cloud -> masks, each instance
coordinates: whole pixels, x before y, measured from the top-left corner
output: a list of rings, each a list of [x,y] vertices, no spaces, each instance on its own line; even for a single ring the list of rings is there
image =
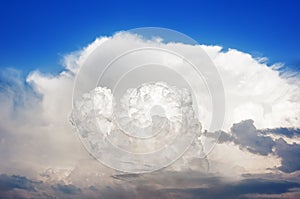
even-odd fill
[[[300,183],[290,180],[283,180],[280,178],[274,179],[261,175],[260,178],[248,176],[248,178],[233,182],[228,182],[221,178],[211,175],[198,173],[193,171],[177,172],[160,171],[152,174],[140,175],[129,175],[127,174],[118,176],[119,182],[115,185],[99,187],[91,186],[80,188],[72,184],[51,184],[43,182],[36,182],[25,177],[17,176],[0,175],[0,183],[1,187],[0,192],[1,196],[8,198],[94,198],[122,198],[126,199],[143,198],[184,198],[188,199],[205,198],[205,199],[216,198],[232,199],[239,198],[294,198],[296,199],[300,192]]]
[[[288,128],[279,128],[263,130],[256,129],[253,120],[246,120],[240,122],[233,125],[230,133],[222,132],[219,143],[233,143],[237,145],[242,149],[245,149],[250,152],[264,156],[273,155],[280,157],[281,161],[281,166],[278,167],[281,171],[291,173],[291,172],[300,171],[300,145],[295,143],[289,145],[283,138],[275,139],[270,136],[273,134],[285,135],[288,137],[300,134],[300,129],[290,129],[290,133]],[[207,133],[207,136],[215,138],[213,133]],[[282,130],[282,132],[279,131]]]
[[[299,128],[289,128],[279,127],[281,128],[269,129],[263,129],[262,128],[261,133],[266,135],[269,134],[273,134],[283,136],[290,138],[300,137],[298,136],[300,136],[300,132]]]
[[[1,109],[0,130],[0,156],[2,161],[0,163],[1,172],[8,173],[25,174],[31,177],[36,177],[38,173],[50,167],[73,167],[79,159],[86,157],[86,153],[81,146],[79,141],[74,135],[72,129],[68,123],[68,97],[63,96],[68,94],[63,91],[68,90],[72,87],[65,87],[67,79],[63,74],[61,78],[48,77],[36,79],[36,82],[41,81],[47,81],[44,86],[34,84],[30,84],[22,79],[20,72],[13,69],[8,69],[1,72],[1,83],[0,104]]]
[[[1,71],[0,76],[0,160],[0,173],[6,173],[1,177],[0,183],[3,190],[10,198],[30,195],[39,198],[51,197],[56,194],[62,197],[89,196],[96,198],[100,195],[129,198],[148,195],[172,197],[194,197],[201,192],[208,196],[241,194],[246,197],[263,197],[263,194],[279,195],[284,192],[291,193],[291,189],[299,187],[295,182],[279,182],[275,179],[271,182],[257,179],[253,181],[241,181],[241,174],[267,172],[297,173],[299,169],[299,144],[285,142],[284,137],[294,138],[299,136],[300,118],[300,88],[299,77],[286,75],[286,72],[281,72],[276,69],[277,65],[269,66],[246,53],[233,49],[225,50],[218,46],[194,46],[175,43],[165,44],[158,40],[146,41],[139,37],[125,33],[120,33],[109,37],[101,37],[85,48],[80,51],[66,55],[64,62],[64,71],[57,75],[45,74],[38,71],[33,71],[24,79],[19,71],[12,69]],[[168,168],[172,173],[181,176],[174,180],[165,173],[146,178],[138,176],[141,181],[132,180],[132,184],[122,184],[120,179],[111,178],[116,172],[100,164],[88,154],[81,144],[68,121],[72,106],[72,96],[73,86],[77,73],[87,65],[96,65],[102,68],[105,64],[101,60],[91,63],[90,56],[98,57],[102,53],[113,54],[116,49],[128,46],[137,47],[145,43],[155,47],[164,46],[171,50],[176,48],[186,52],[189,58],[197,63],[202,58],[197,56],[195,49],[203,49],[215,63],[223,80],[226,97],[226,117],[224,128],[220,130],[221,137],[218,144],[208,159],[200,164],[197,159],[186,160],[179,160],[180,164]],[[199,119],[203,125],[204,129],[208,129],[209,121],[206,117],[209,111],[207,107],[200,107]],[[192,178],[196,173],[183,173],[187,171],[208,171],[216,175],[204,179],[202,174],[198,179]],[[99,74],[92,70],[83,79],[88,83]],[[169,64],[180,64],[180,59],[168,63],[168,57],[157,56],[156,60],[164,60]],[[226,182],[220,182],[220,176],[225,176],[237,183],[230,185]],[[180,187],[171,183],[187,180],[187,175],[192,181]],[[136,187],[136,182],[148,182],[153,182],[143,187]],[[205,182],[214,181],[221,189],[211,188],[210,184]],[[206,137],[215,137],[214,133],[206,132]],[[282,188],[277,191],[273,189],[268,192],[268,187]],[[271,135],[283,136],[283,139],[275,138]],[[138,58],[142,61],[148,57],[142,56]],[[202,182],[203,187],[194,187]],[[170,189],[165,188],[171,184]],[[41,192],[33,190],[46,190]],[[18,175],[27,176],[23,178]]]
[[[1,174],[0,177],[0,191],[3,192],[9,191],[15,189],[23,189],[32,192],[36,191],[35,189],[35,185],[41,183],[31,180],[30,180],[23,176],[19,176],[15,175],[10,176],[5,174]]]
[[[300,145],[295,143],[291,144],[287,144],[287,142],[283,139],[281,138],[276,141],[276,145],[275,152],[282,160],[282,165],[278,168],[281,170],[285,172],[292,172],[299,171],[300,169]]]
[[[197,54],[201,48],[208,54],[218,68],[224,84],[226,96],[226,109],[227,113],[224,128],[228,130],[232,124],[247,119],[252,119],[255,121],[258,128],[290,127],[300,126],[300,122],[298,117],[300,114],[300,107],[299,103],[300,95],[299,79],[285,76],[276,69],[277,65],[268,66],[264,63],[254,58],[249,54],[234,49],[224,50],[218,46],[209,46],[203,45],[199,46],[195,46],[173,43],[165,44],[158,40],[145,41],[140,37],[122,32],[110,37],[104,37],[98,39],[83,51],[72,56],[66,56],[67,68],[76,73],[79,67],[84,66],[80,69],[87,75],[81,75],[79,79],[83,78],[87,86],[92,85],[93,79],[98,79],[97,71],[101,71],[107,63],[100,59],[103,54],[112,56],[118,52],[114,49],[125,49],[129,46],[132,48],[138,48],[146,44],[153,47],[163,47],[170,50],[175,49],[185,52],[189,60],[194,63],[199,63],[199,57]],[[205,128],[209,127],[209,120],[206,120],[209,114],[207,107],[200,107],[200,118]],[[182,64],[179,59],[174,63],[168,62],[169,58],[175,59],[165,54],[160,56],[155,54],[155,61],[162,61],[163,63],[171,65]],[[148,60],[151,53],[139,54],[139,60]],[[125,62],[129,65],[134,62],[128,58]],[[95,67],[90,69],[87,65]],[[30,81],[34,81],[33,77]],[[202,101],[206,100],[205,97]]]
[[[120,104],[116,105],[111,90],[103,87],[97,87],[88,93],[84,93],[81,99],[75,102],[71,116],[71,122],[75,127],[88,150],[95,158],[116,169],[128,172],[134,172],[151,171],[163,168],[174,160],[178,159],[180,153],[184,152],[194,139],[195,136],[199,136],[201,131],[201,125],[195,116],[191,94],[187,89],[180,89],[162,82],[155,83],[145,83],[137,89],[128,89],[122,97]],[[194,153],[188,158],[199,158],[202,151],[202,143],[198,141],[193,143],[194,148],[197,148]],[[117,150],[111,147],[110,143],[123,149],[124,150]],[[125,131],[132,136],[123,137],[122,131]],[[164,149],[167,144],[169,146]],[[135,139],[137,137],[142,139]],[[188,153],[184,155],[187,157]]]
[[[252,120],[246,120],[239,123],[235,124],[231,127],[231,131],[234,138],[234,142],[239,145],[247,148],[250,152],[262,154],[260,155],[267,155],[272,152],[272,149],[275,144],[275,143],[271,137],[264,136],[260,136],[258,131],[254,125],[254,121]]]
[[[73,184],[68,185],[56,184],[58,185],[52,186],[53,190],[62,192],[66,194],[77,194],[81,193],[81,189],[76,187],[77,186],[71,185]]]
[[[246,178],[235,181],[228,181],[221,177],[209,174],[205,174],[194,171],[174,172],[161,171],[159,172],[155,172],[151,174],[131,176],[123,175],[118,176],[118,178],[123,180],[128,183],[143,184],[142,187],[135,188],[143,193],[139,193],[145,196],[148,194],[151,198],[151,194],[155,193],[163,198],[203,198],[207,199],[212,198],[228,198],[232,199],[237,198],[251,198],[263,196],[266,198],[297,198],[300,192],[299,191],[300,183],[292,179],[290,179],[285,176],[280,176],[271,174],[257,175],[245,175]]]
[[[253,195],[259,195],[263,194],[267,198],[269,194],[273,198],[278,197],[282,198],[282,193],[286,193],[290,192],[290,189],[295,188],[299,188],[299,183],[289,182],[271,181],[267,181],[260,179],[251,179],[247,180],[244,180],[240,182],[232,184],[219,184],[214,187],[210,188],[205,188],[183,189],[167,189],[162,191],[167,195],[172,195],[177,196],[174,198],[198,198],[209,199],[222,198],[227,199],[248,198],[252,198]]]

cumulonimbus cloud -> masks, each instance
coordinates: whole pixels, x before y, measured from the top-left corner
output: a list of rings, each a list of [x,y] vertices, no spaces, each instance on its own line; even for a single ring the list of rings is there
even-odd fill
[[[126,33],[119,33],[113,36],[99,38],[82,50],[65,56],[64,64],[64,71],[57,75],[45,74],[38,71],[31,72],[26,78],[25,84],[14,70],[4,71],[1,80],[0,108],[2,112],[0,123],[1,132],[0,147],[0,159],[5,161],[1,161],[0,172],[25,174],[33,178],[46,171],[50,166],[54,171],[63,168],[65,172],[49,173],[54,176],[58,174],[57,179],[70,179],[72,175],[79,176],[73,172],[81,160],[85,159],[88,155],[81,145],[68,122],[72,107],[72,99],[73,83],[80,68],[94,51],[106,42],[110,41],[112,51],[119,45],[138,45],[142,42],[147,42],[154,46],[166,45],[171,50],[175,48],[181,48],[189,54],[189,59],[202,59],[193,53],[195,48],[201,48],[206,52],[216,65],[222,78],[226,96],[226,118],[220,139],[223,140],[223,144],[230,143],[241,147],[241,154],[249,153],[245,165],[250,166],[241,172],[251,172],[251,165],[257,164],[257,158],[273,156],[275,162],[278,155],[281,159],[273,165],[269,166],[262,165],[263,169],[275,167],[284,172],[294,172],[299,170],[298,166],[293,167],[289,166],[292,159],[291,154],[298,154],[299,145],[287,143],[283,140],[275,140],[271,137],[263,136],[267,132],[256,130],[263,128],[276,129],[288,127],[300,127],[300,92],[299,79],[288,77],[278,71],[276,64],[271,66],[253,57],[249,54],[233,49],[225,50],[218,46],[194,46],[178,43],[165,43],[159,40],[152,40],[146,41],[137,36]],[[208,123],[205,117],[206,113],[205,106],[199,114],[199,120],[207,129]],[[250,118],[253,122],[235,124],[228,135],[233,124]],[[193,167],[192,161],[183,166],[179,166],[180,170],[186,166]],[[220,149],[215,151],[222,157],[224,150]],[[218,172],[230,173],[220,166]],[[234,167],[233,163],[229,158],[226,162]],[[107,168],[102,167],[101,175],[105,173]],[[273,132],[280,136],[279,130]],[[293,134],[297,134],[298,130],[295,130]],[[221,143],[219,147],[225,147]]]

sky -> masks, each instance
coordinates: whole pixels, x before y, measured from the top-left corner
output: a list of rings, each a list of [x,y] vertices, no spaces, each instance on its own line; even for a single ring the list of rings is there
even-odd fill
[[[60,60],[67,52],[78,50],[91,42],[100,35],[110,35],[117,31],[141,27],[163,27],[173,29],[184,33],[204,44],[221,45],[225,48],[233,48],[248,52],[256,56],[269,58],[270,63],[281,62],[294,69],[299,67],[300,47],[299,42],[300,29],[298,25],[299,17],[299,1],[178,1],[153,1],[149,2],[131,1],[91,1],[87,2],[81,1],[14,1],[5,1],[1,2],[0,15],[0,23],[1,27],[0,38],[1,47],[0,58],[0,68],[13,67],[21,68],[26,72],[38,68],[42,71],[55,73],[61,70]]]
[[[296,199],[300,197],[300,50],[299,40],[300,29],[298,25],[300,4],[296,1],[186,1],[182,2],[162,1],[143,2],[137,1],[106,1],[3,1],[0,8],[0,198],[205,198],[252,198],[288,198]],[[197,41],[198,45],[181,42],[170,42],[155,38],[142,37],[126,30],[141,27],[160,27],[172,29],[185,34]],[[144,142],[130,138],[128,142],[124,142],[125,137],[117,132],[125,129],[138,135],[140,126],[150,123],[153,129],[161,128],[162,136],[157,140]],[[166,150],[174,153],[158,153],[153,156],[143,156],[156,147],[161,146],[185,132],[189,133]],[[165,111],[167,124],[160,127],[162,114],[148,119],[156,100]],[[134,152],[132,157],[105,145],[107,139],[117,146]],[[189,63],[199,66],[209,78],[200,80]],[[219,128],[210,128],[214,117],[223,117],[224,121]],[[184,149],[184,140],[191,146],[179,157],[168,156]],[[113,90],[114,83],[127,92],[118,98],[118,92]],[[147,62],[167,65],[168,69],[158,69],[156,65],[141,66]],[[197,137],[190,142],[186,137],[196,132]],[[141,152],[144,164],[140,164],[137,152]],[[187,126],[181,127],[180,118],[184,118]],[[142,67],[137,70],[128,70],[137,65]],[[162,87],[168,95],[160,95]],[[131,52],[125,56],[117,57],[124,52]],[[189,85],[190,89],[185,90],[181,85]],[[214,106],[220,107],[219,101],[224,107],[214,110]],[[97,76],[106,70],[102,79]],[[146,168],[148,173],[138,172]],[[110,62],[108,70],[103,67]],[[167,166],[169,160],[177,159]],[[182,84],[181,77],[188,82]],[[163,51],[150,51],[158,48]],[[149,100],[139,101],[140,97]],[[169,69],[178,72],[172,74]]]

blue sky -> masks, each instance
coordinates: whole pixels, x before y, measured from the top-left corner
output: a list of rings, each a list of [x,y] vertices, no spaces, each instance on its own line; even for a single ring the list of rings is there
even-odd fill
[[[97,36],[110,35],[117,31],[140,27],[153,26],[169,28],[185,33],[195,39],[200,43],[221,45],[227,48],[235,48],[242,51],[251,53],[255,56],[267,56],[270,63],[281,62],[294,69],[299,70],[300,60],[300,28],[299,24],[300,14],[299,10],[300,5],[298,1],[181,1],[176,2],[172,1],[88,1],[28,1],[2,0],[0,8],[0,68],[12,67],[22,70],[25,74],[34,69],[38,69],[44,72],[51,72],[56,73],[62,70],[60,62],[64,54],[80,49],[94,40]]]

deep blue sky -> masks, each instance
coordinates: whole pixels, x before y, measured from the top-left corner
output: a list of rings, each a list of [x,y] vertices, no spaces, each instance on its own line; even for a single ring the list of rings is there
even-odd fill
[[[80,49],[94,40],[99,35],[110,35],[117,31],[146,26],[154,26],[170,28],[184,33],[195,39],[200,43],[221,45],[227,48],[234,48],[260,56],[266,56],[270,59],[270,63],[283,62],[291,67],[300,69],[300,1],[277,1],[273,0],[257,1],[208,1],[135,1],[104,1],[41,1],[25,0],[21,1],[11,0],[0,0],[0,69],[7,67],[13,67],[21,70],[25,73],[37,68],[43,72],[58,72],[62,69],[60,62],[62,56],[72,51]]]

